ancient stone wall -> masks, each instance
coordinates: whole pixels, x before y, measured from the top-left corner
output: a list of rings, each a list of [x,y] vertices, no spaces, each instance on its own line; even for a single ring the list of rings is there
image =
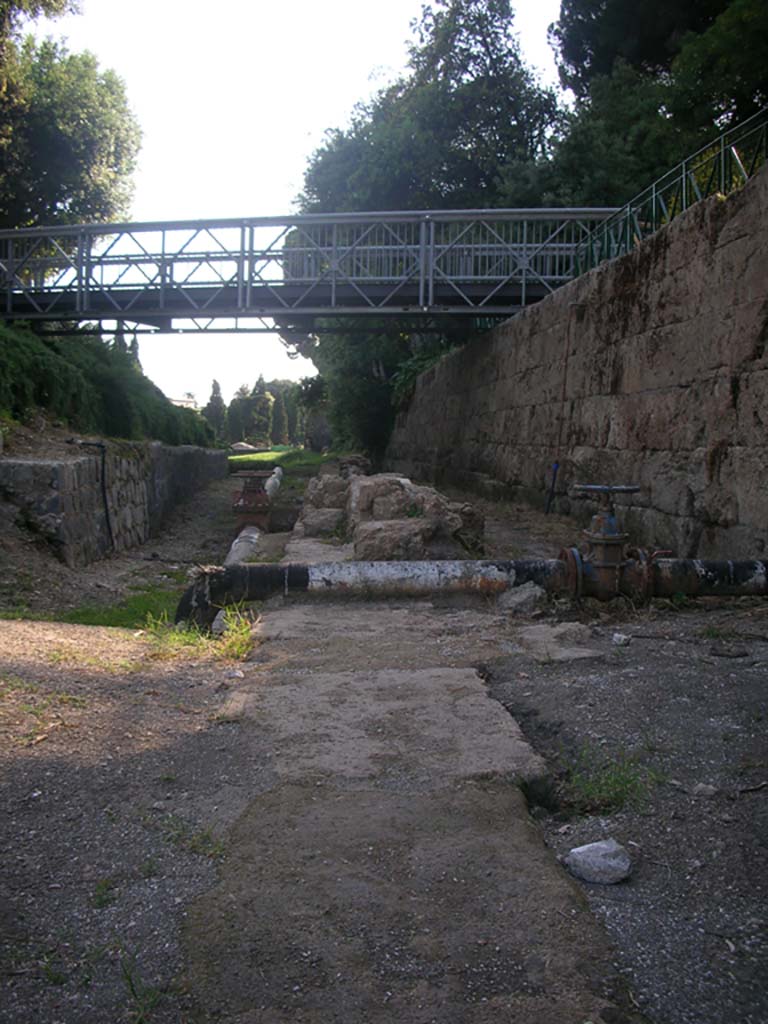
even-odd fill
[[[109,529],[110,524],[116,552],[142,543],[157,532],[172,508],[214,480],[226,477],[228,470],[227,453],[188,446],[172,447],[156,443],[111,442],[107,443],[104,473],[109,525],[104,503],[101,456],[98,449],[83,449],[80,457],[67,460],[0,459],[0,497],[17,506],[19,517],[29,528],[50,543],[60,558],[71,566],[85,565],[113,552]]]
[[[453,483],[544,504],[555,460],[560,463],[555,507],[584,521],[592,505],[568,492],[573,483],[639,483],[643,492],[623,502],[624,521],[636,541],[673,550],[682,557],[763,556],[768,538],[768,493],[764,481],[768,441],[768,167],[728,199],[714,198],[699,204],[623,258],[586,275],[482,337],[451,354],[420,377],[410,406],[398,416],[385,466],[415,478]]]

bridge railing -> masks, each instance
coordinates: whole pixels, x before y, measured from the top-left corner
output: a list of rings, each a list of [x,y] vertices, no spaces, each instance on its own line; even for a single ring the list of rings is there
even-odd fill
[[[9,318],[114,319],[246,315],[276,316],[289,311],[318,314],[370,311],[451,309],[505,314],[559,286],[572,276],[578,246],[612,210],[567,209],[561,210],[516,210],[436,211],[297,216],[282,218],[69,226],[0,232],[0,315]]]
[[[716,194],[726,195],[745,184],[768,159],[768,107],[751,118],[712,141],[660,178],[613,215],[602,222],[578,248],[575,264],[576,273],[582,273],[628,252],[643,240],[700,200]]]

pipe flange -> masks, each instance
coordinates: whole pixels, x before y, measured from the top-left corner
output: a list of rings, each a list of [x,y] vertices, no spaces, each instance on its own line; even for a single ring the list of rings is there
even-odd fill
[[[582,597],[583,579],[583,559],[580,550],[576,547],[562,549],[558,557],[566,565],[566,582],[568,589],[572,596],[578,600]]]

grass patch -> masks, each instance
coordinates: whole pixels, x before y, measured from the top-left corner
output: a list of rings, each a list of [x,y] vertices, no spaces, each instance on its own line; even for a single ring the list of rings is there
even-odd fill
[[[50,954],[45,954],[40,963],[41,974],[46,983],[55,986],[59,986],[65,984],[68,980],[67,975],[56,963]]]
[[[736,635],[732,629],[710,625],[701,629],[698,634],[702,638],[714,641],[730,641],[734,639]]]
[[[120,962],[121,974],[129,996],[130,1002],[129,1018],[132,1024],[150,1024],[151,1014],[163,998],[163,992],[155,986],[148,985],[141,979],[134,960],[121,957]]]
[[[151,656],[159,660],[166,660],[187,654],[210,657],[216,660],[245,660],[252,650],[256,642],[253,633],[251,616],[242,606],[234,605],[225,609],[225,632],[219,637],[212,636],[191,625],[180,628],[170,624],[167,614],[156,618],[149,616],[143,625],[153,645]]]
[[[648,798],[652,790],[661,780],[661,775],[653,769],[639,764],[637,756],[620,752],[613,756],[586,743],[566,765],[567,770],[561,793],[563,801],[581,813],[613,812],[629,805],[639,805]]]
[[[176,815],[170,814],[165,816],[158,822],[152,819],[147,819],[146,823],[151,826],[158,827],[165,841],[172,845],[186,850],[191,853],[215,860],[220,859],[224,854],[224,844],[223,840],[215,836],[210,828],[198,830],[193,830],[189,824]]]
[[[159,866],[155,858],[149,856],[142,864],[139,869],[139,873],[143,879],[150,879],[159,876]]]
[[[257,470],[262,470],[280,465],[286,474],[309,475],[314,475],[322,465],[336,460],[349,452],[334,451],[322,454],[306,449],[295,448],[286,450],[275,448],[265,452],[229,456],[230,472],[236,472],[250,469]]]
[[[115,890],[115,881],[111,878],[103,878],[97,882],[91,900],[93,907],[100,909],[107,907],[116,901],[117,897]]]
[[[157,618],[174,615],[179,599],[178,590],[156,586],[136,592],[117,605],[101,607],[97,606],[83,606],[63,613],[57,617],[60,622],[93,626],[107,626],[134,629],[143,628],[149,617]]]

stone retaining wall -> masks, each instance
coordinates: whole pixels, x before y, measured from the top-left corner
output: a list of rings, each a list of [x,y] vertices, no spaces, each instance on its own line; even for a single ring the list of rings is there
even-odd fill
[[[0,459],[0,497],[16,506],[25,525],[48,541],[62,560],[72,567],[88,564],[112,552],[102,487],[100,451],[82,448],[84,455],[70,460]],[[157,443],[110,442],[106,443],[105,474],[107,503],[115,550],[120,551],[142,543],[158,531],[169,513],[176,504],[189,498],[213,480],[226,477],[228,470],[227,452],[187,446],[172,447]]]
[[[560,462],[555,508],[584,520],[593,506],[567,492],[572,483],[639,483],[642,494],[623,501],[624,522],[637,542],[675,550],[682,557],[764,556],[768,539],[768,498],[764,478],[768,449],[768,168],[764,168],[744,189],[726,199],[718,197],[699,204],[623,258],[586,275],[481,338],[452,353],[420,377],[410,407],[399,415],[387,454],[386,467],[415,478],[454,483],[544,504],[554,461]]]

